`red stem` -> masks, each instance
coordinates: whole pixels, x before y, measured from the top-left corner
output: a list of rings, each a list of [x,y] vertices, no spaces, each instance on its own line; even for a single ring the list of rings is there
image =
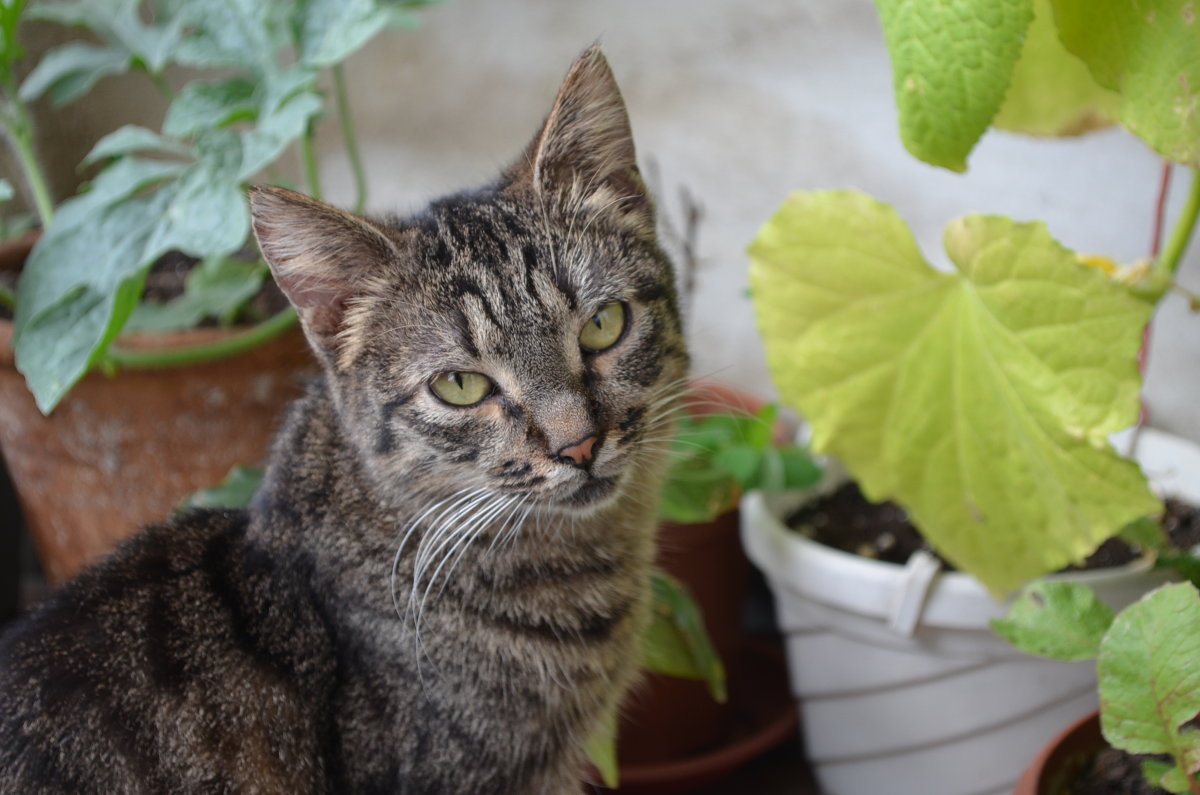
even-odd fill
[[[1163,164],[1160,184],[1155,206],[1150,256],[1150,260],[1154,261],[1160,254],[1165,217],[1166,204],[1169,193],[1172,171],[1172,163],[1168,161]],[[1143,340],[1138,356],[1139,372],[1144,376],[1147,368],[1149,347],[1151,336],[1150,327],[1148,323],[1143,332]],[[1148,421],[1148,408],[1143,398],[1140,412],[1138,426],[1145,426]]]

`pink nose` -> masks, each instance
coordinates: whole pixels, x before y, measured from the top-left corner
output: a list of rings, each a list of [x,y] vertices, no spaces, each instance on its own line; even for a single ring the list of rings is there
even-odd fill
[[[582,466],[591,461],[592,457],[593,448],[597,441],[597,436],[591,435],[577,443],[565,447],[559,450],[557,454],[558,458],[570,459],[577,466]]]

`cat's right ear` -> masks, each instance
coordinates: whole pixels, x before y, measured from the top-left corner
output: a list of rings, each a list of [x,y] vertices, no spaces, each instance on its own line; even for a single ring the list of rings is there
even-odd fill
[[[254,234],[276,281],[297,311],[310,342],[319,352],[329,352],[336,361],[337,335],[342,332],[347,304],[365,290],[381,262],[394,260],[398,255],[394,244],[383,232],[366,220],[296,192],[278,187],[252,187],[249,194]]]

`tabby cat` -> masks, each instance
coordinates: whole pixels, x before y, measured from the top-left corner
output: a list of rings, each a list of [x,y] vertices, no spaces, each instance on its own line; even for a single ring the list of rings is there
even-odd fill
[[[273,450],[263,488],[246,511],[193,511],[148,528],[67,586],[5,637],[0,648],[0,793],[577,793],[585,767],[584,745],[636,678],[640,634],[647,620],[655,509],[671,422],[687,367],[670,264],[656,243],[652,203],[638,171],[625,106],[602,53],[593,47],[573,65],[543,126],[523,155],[490,186],[438,200],[413,218],[370,221],[281,188],[258,188],[250,195],[255,233],[277,281],[294,305],[324,373],[293,407]]]

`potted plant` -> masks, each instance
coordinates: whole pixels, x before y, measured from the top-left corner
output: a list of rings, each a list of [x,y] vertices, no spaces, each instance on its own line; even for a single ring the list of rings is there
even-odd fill
[[[386,26],[411,23],[416,2],[339,3],[310,0],[283,3],[147,2],[27,3],[15,0],[0,7],[0,123],[43,231],[27,260],[19,256],[6,267],[21,270],[17,289],[0,291],[12,317],[0,322],[0,441],[46,573],[58,582],[102,554],[116,539],[169,510],[182,496],[222,476],[234,463],[262,459],[282,406],[299,394],[301,375],[313,366],[288,304],[255,297],[270,281],[250,242],[244,186],[298,147],[309,193],[320,196],[314,133],[332,92],[362,206],[366,192],[339,64]],[[55,207],[40,166],[29,103],[44,96],[56,107],[80,98],[102,77],[139,71],[162,91],[168,106],[160,131],[126,125],[98,141],[82,165],[99,169],[84,191]],[[24,16],[79,28],[91,38],[52,48],[20,83],[18,28]],[[177,273],[168,296],[145,287]]]
[[[777,407],[718,382],[700,381],[688,388],[672,447],[672,464],[661,495],[657,566],[683,585],[698,604],[698,614],[730,681],[718,691],[662,665],[649,666],[646,681],[626,700],[618,732],[623,789],[652,792],[667,782],[717,780],[785,736],[793,718],[789,709],[749,715],[754,706],[750,683],[762,690],[785,686],[782,676],[770,676],[779,665],[766,649],[747,645],[742,623],[749,565],[739,539],[737,506],[742,492],[758,488],[773,493],[815,484],[820,473],[808,452],[787,441],[788,434],[777,418]]]
[[[1004,619],[993,622],[997,631],[1024,652],[1068,663],[1096,659],[1100,711],[1079,721],[1040,754],[1025,772],[1016,790],[1017,795],[1088,792],[1090,786],[1120,776],[1128,792],[1138,785],[1139,775],[1152,787],[1169,792],[1200,794],[1200,733],[1193,724],[1200,715],[1200,680],[1194,664],[1200,652],[1200,593],[1193,582],[1164,585],[1116,614],[1086,586],[1068,582],[1041,582],[1027,587]],[[1160,551],[1196,576],[1199,560],[1164,546]],[[1130,759],[1119,753],[1153,756]]]
[[[955,271],[932,269],[895,211],[859,193],[796,193],[764,227],[751,247],[751,284],[770,367],[783,399],[812,422],[814,450],[837,456],[870,499],[898,502],[935,549],[963,573],[939,575],[940,563],[922,552],[900,567],[825,549],[781,528],[782,506],[751,494],[743,503],[746,550],[776,588],[815,771],[826,792],[965,793],[1010,791],[1022,765],[1051,735],[1095,706],[1093,671],[1086,665],[1064,666],[1017,655],[990,632],[989,621],[1004,614],[999,600],[1023,583],[1081,560],[1124,527],[1162,510],[1154,486],[1187,494],[1200,474],[1200,450],[1184,440],[1147,430],[1140,434],[1131,459],[1116,454],[1108,436],[1138,422],[1139,351],[1152,310],[1169,290],[1200,210],[1200,180],[1194,180],[1173,232],[1156,259],[1121,269],[1103,258],[1081,258],[1054,241],[1043,225],[973,215],[948,225],[944,244]],[[1200,115],[1178,112],[1200,101],[1194,33],[1184,4],[1165,0],[1133,7],[1055,1],[976,4],[969,15],[947,5],[879,2],[894,71],[902,135],[909,149],[928,162],[963,171],[969,151],[990,123],[1047,134],[1076,132],[1115,117],[1170,161],[1200,166]],[[1144,559],[1114,572],[1074,574],[1118,608],[1167,578]]]

